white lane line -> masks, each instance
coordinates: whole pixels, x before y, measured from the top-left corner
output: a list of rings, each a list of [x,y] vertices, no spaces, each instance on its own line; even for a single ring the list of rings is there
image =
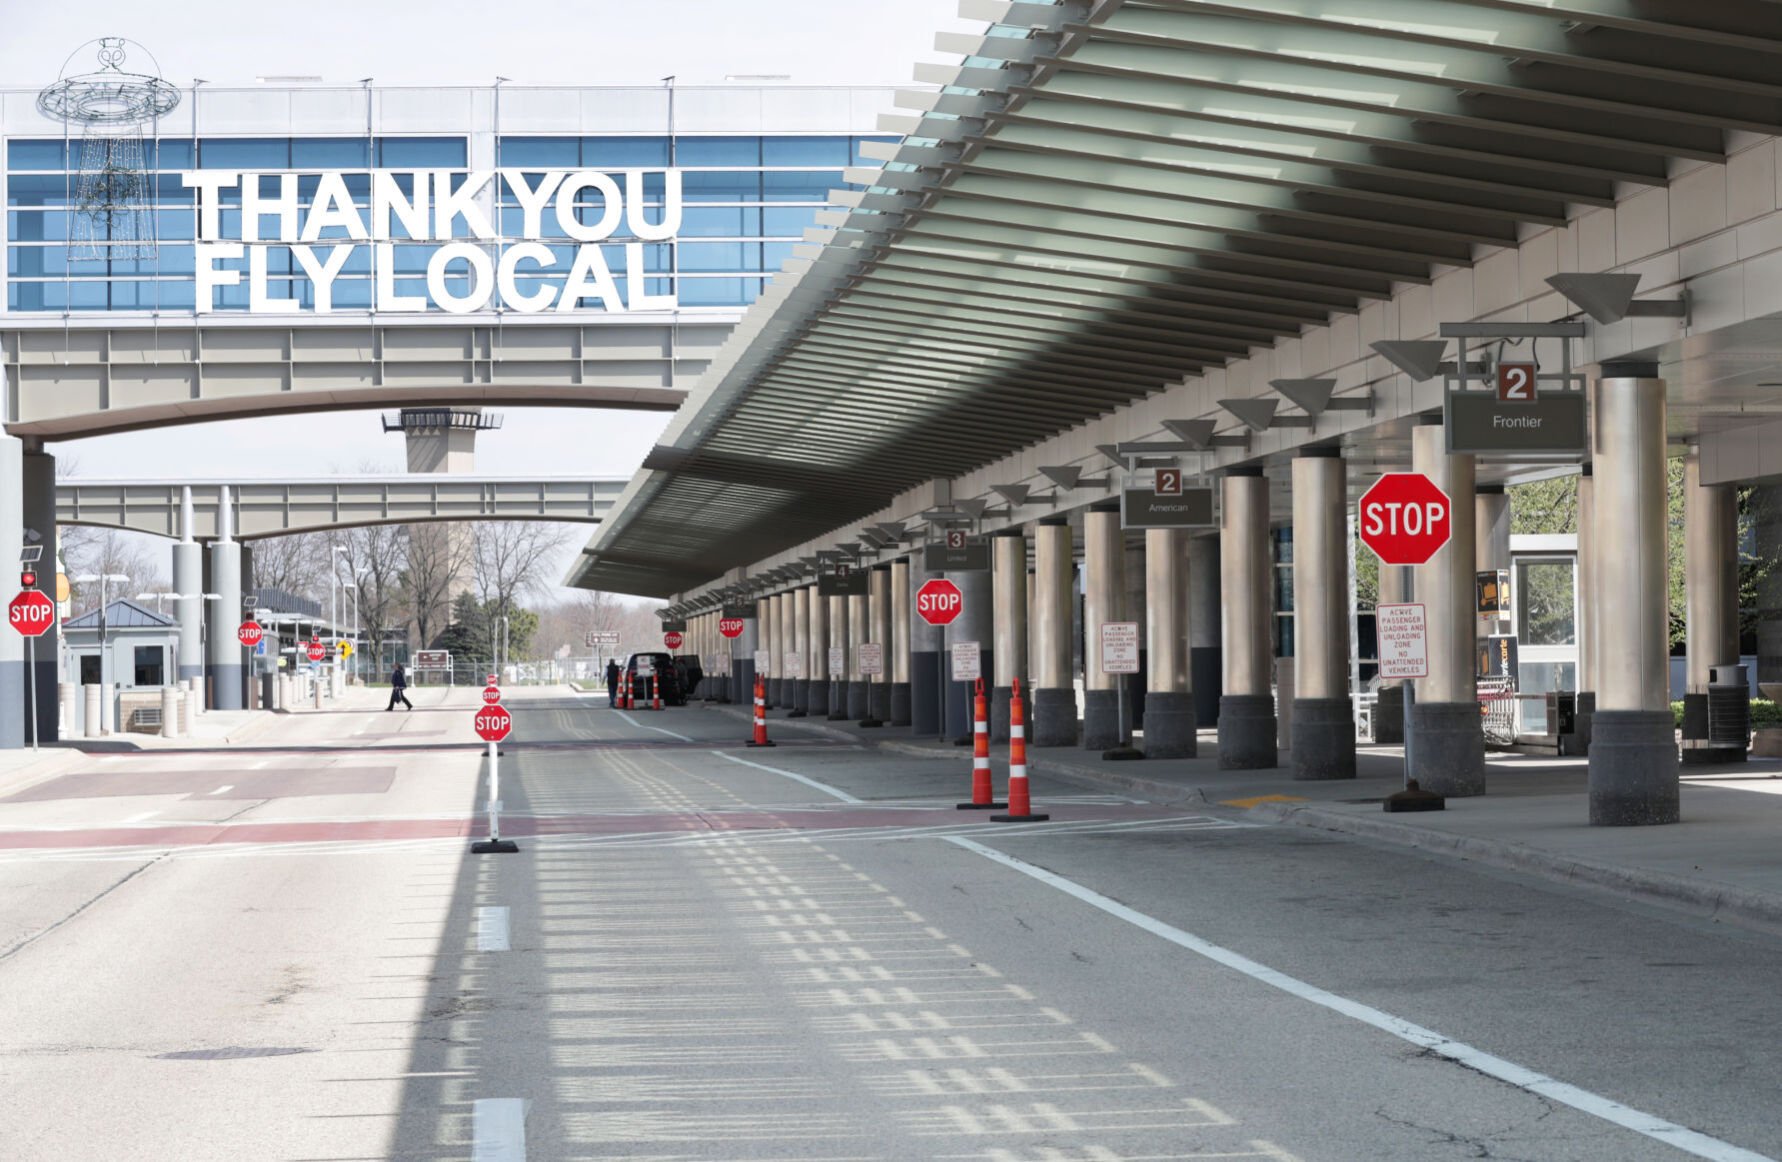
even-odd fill
[[[160,813],[159,811],[149,811],[131,817],[123,821],[127,824],[132,824],[139,823],[154,817]]]
[[[473,1104],[473,1162],[525,1162],[525,1123],[527,1103],[523,1098],[476,1099]]]
[[[1163,939],[1270,986],[1376,1028],[1426,1050],[1517,1087],[1633,1131],[1697,1157],[1718,1162],[1777,1162],[1772,1159],[1555,1079],[1364,1004],[1337,995],[1276,970],[1140,912],[1059,875],[969,839],[952,836],[947,841],[1006,866]]]
[[[210,793],[212,795],[218,795],[232,790],[234,785],[222,785]]]
[[[782,776],[801,783],[844,802],[852,804],[861,804],[863,801],[849,794],[796,773],[746,760],[720,750],[713,750],[709,753],[735,763]]]
[[[505,906],[484,906],[477,909],[476,943],[478,952],[510,951],[510,909]]]
[[[693,742],[692,738],[660,727],[650,726],[639,722],[624,711],[615,710],[614,712],[633,726],[659,732],[682,741]]]
[[[249,764],[251,769],[262,769],[269,765],[270,760],[260,760]]]

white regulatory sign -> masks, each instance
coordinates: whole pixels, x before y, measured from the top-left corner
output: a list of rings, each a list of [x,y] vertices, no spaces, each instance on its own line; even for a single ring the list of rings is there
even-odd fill
[[[764,649],[757,649],[753,654],[755,671],[758,676],[767,677],[770,663],[771,651]]]
[[[797,652],[786,652],[784,656],[783,675],[790,678],[799,679],[804,678],[804,658],[802,654]]]
[[[714,656],[715,669],[721,672],[728,672],[732,667],[732,655],[728,649],[718,650]]]
[[[982,676],[980,645],[976,642],[962,642],[951,645],[951,656],[952,680],[957,681],[974,681]]]
[[[1387,680],[1422,678],[1428,676],[1428,650],[1425,606],[1421,603],[1381,604],[1376,607],[1376,622],[1379,658],[1379,677]]]
[[[1101,624],[1101,671],[1105,674],[1136,674],[1139,670],[1139,627],[1137,622],[1115,622]]]
[[[844,648],[829,648],[827,660],[829,676],[833,679],[846,678],[846,652]]]
[[[856,650],[861,674],[866,677],[881,676],[884,672],[883,648],[881,643],[860,643]]]

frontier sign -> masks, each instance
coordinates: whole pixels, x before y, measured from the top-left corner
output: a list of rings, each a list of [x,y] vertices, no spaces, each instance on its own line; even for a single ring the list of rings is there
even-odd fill
[[[613,313],[675,309],[677,296],[646,293],[645,244],[675,238],[683,219],[681,170],[625,170],[616,175],[594,170],[533,172],[506,168],[495,170],[372,170],[367,207],[359,204],[341,171],[302,176],[315,190],[300,198],[298,174],[199,169],[182,173],[182,185],[197,190],[198,226],[195,248],[196,313],[215,312],[217,290],[246,282],[250,313],[332,312],[334,280],[347,270],[372,273],[374,311],[469,313],[496,306],[519,313],[580,311],[586,302]],[[288,285],[269,278],[270,245],[288,245],[297,275],[309,281],[314,307],[273,292]],[[434,243],[424,268],[425,295],[402,286],[422,273],[397,264],[398,243]],[[623,297],[601,244],[621,234],[627,289]],[[519,211],[519,235],[496,229],[495,194]],[[646,173],[662,177],[663,192],[654,222],[646,210]],[[239,238],[223,236],[224,209],[234,217],[239,206]],[[574,248],[565,265],[558,261],[566,239]],[[563,284],[530,277],[543,274],[564,275]]]

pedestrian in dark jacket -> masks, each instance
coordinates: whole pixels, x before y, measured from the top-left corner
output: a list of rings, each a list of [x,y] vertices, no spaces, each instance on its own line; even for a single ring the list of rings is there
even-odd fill
[[[605,673],[609,696],[609,707],[616,708],[616,704],[619,681],[621,671],[616,659],[609,659]]]
[[[394,666],[391,676],[391,695],[387,711],[393,711],[399,700],[408,710],[412,711],[413,707],[407,698],[405,692],[407,683],[402,664],[398,663]]]

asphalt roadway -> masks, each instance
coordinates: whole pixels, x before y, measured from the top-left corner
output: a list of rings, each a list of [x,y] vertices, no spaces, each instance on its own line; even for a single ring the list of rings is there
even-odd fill
[[[953,806],[969,786],[969,758],[946,764],[780,731],[776,749],[743,749],[741,723],[713,710],[620,713],[562,689],[510,693],[517,729],[501,760],[503,820],[519,854],[471,855],[486,766],[470,729],[474,693],[420,690],[413,713],[344,707],[285,716],[243,745],[84,756],[73,768],[0,782],[0,1158],[12,1160],[685,1159],[980,1159],[986,1162],[1130,1162],[1173,1159],[1751,1159],[1782,1156],[1782,942],[1470,865],[1326,835],[1033,781],[1047,824],[999,824]]]

